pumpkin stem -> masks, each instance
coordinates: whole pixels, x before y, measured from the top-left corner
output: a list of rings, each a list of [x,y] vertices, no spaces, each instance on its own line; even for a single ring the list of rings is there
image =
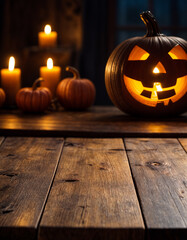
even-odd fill
[[[40,77],[41,78],[36,79],[32,86],[33,91],[37,89],[39,86],[40,88],[40,84],[43,80],[44,82],[44,79]]]
[[[147,29],[146,37],[149,37],[163,35],[160,32],[158,25],[155,18],[151,12],[149,11],[148,11],[141,13],[140,16],[145,25],[146,25]]]
[[[73,74],[73,78],[76,79],[80,79],[80,75],[78,70],[76,68],[69,66],[67,66],[66,69],[66,71],[72,72]]]

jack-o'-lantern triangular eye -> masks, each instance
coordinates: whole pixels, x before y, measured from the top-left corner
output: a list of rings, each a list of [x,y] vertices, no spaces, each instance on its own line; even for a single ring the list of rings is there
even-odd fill
[[[153,73],[157,74],[158,73],[166,73],[166,71],[162,63],[160,62],[159,61],[155,67],[154,66]]]
[[[180,45],[177,45],[171,49],[168,53],[172,59],[176,59],[187,60],[187,55],[185,51]]]
[[[136,45],[132,50],[128,58],[129,61],[146,60],[149,56],[150,54],[140,47]]]

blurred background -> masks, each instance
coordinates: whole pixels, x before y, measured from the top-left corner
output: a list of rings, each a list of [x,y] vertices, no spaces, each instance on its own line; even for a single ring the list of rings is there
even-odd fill
[[[107,105],[111,104],[105,89],[104,78],[104,71],[107,60],[113,49],[121,42],[129,38],[137,36],[144,36],[146,32],[145,26],[138,15],[143,11],[150,10],[155,16],[160,27],[160,29],[164,34],[178,36],[187,39],[187,0],[88,0],[0,0],[0,32],[1,36],[0,41],[0,68],[7,68],[8,59],[12,54],[16,59],[16,67],[22,68],[22,86],[30,86],[35,79],[39,76],[39,66],[46,65],[46,61],[47,57],[53,56],[55,65],[60,65],[63,69],[62,74],[62,78],[67,77],[64,69],[66,65],[71,65],[77,67],[80,71],[82,78],[88,78],[92,80],[96,87],[97,94],[95,104],[100,105]],[[53,30],[57,31],[58,35],[58,47],[52,50],[42,51],[38,46],[38,32],[43,31],[45,24],[51,24]]]

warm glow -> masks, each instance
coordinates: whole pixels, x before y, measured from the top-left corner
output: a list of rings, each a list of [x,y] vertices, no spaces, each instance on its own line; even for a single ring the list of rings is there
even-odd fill
[[[139,59],[141,60],[145,60],[149,57],[149,53],[147,53],[143,54],[143,56]]]
[[[162,88],[161,83],[154,83],[154,87],[153,87],[157,92],[161,92],[162,90]]]
[[[160,72],[158,68],[156,66],[153,70],[153,73],[159,73]]]
[[[158,98],[157,92],[159,92],[163,91],[162,88],[161,83],[157,82],[159,83],[156,82],[155,84],[154,82],[153,89],[151,96],[151,100],[156,100],[157,102]]]
[[[171,52],[168,52],[168,53],[172,59],[182,59],[187,60],[187,55],[183,48],[179,45],[176,46],[169,51]]]
[[[48,24],[47,24],[44,29],[44,30],[46,34],[50,34],[51,32],[51,26]]]
[[[177,79],[177,82],[175,86],[167,87],[169,88],[162,88],[162,86],[160,82],[156,82],[153,84],[153,88],[145,87],[143,86],[141,82],[127,77],[124,74],[124,81],[126,86],[128,90],[135,99],[145,105],[154,107],[159,103],[163,102],[166,107],[168,105],[170,100],[173,102],[175,102],[177,101],[186,94],[187,84],[187,76],[182,77]],[[172,90],[174,88],[176,95],[171,97],[159,100],[158,97],[157,92],[163,92]],[[151,93],[150,97],[148,97],[141,95],[143,91],[146,91]]]
[[[48,58],[47,63],[47,67],[48,69],[52,69],[53,67],[53,59],[52,58]]]
[[[153,70],[153,73],[157,74],[158,73],[166,73],[166,71],[162,63],[160,62],[159,61]]]
[[[8,65],[9,71],[13,71],[15,66],[15,58],[14,57],[10,57],[9,60],[9,67]]]
[[[178,78],[175,85],[169,87],[163,88],[161,82],[155,82],[153,83],[153,87],[149,87],[143,86],[142,82],[128,77],[124,75],[124,82],[127,89],[131,96],[139,102],[145,105],[153,107],[156,107],[158,103],[162,103],[166,106],[170,104],[170,102],[176,102],[182,98],[186,93],[187,85],[187,75],[182,77]],[[128,58],[129,61],[132,61],[145,60],[149,57],[149,53],[148,53],[143,49],[136,45],[131,52]],[[172,59],[180,59],[187,60],[187,55],[185,51],[180,45],[177,45],[171,49],[168,53]],[[159,61],[154,67],[151,71],[155,74],[166,74],[166,70],[163,64]]]
[[[174,53],[170,52],[168,53],[172,59],[178,59],[176,55]]]
[[[148,58],[150,54],[143,49],[136,45],[132,50],[128,58],[129,61],[146,60]]]

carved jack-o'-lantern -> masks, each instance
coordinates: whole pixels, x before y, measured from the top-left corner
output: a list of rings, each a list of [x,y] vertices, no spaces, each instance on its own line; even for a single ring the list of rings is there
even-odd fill
[[[138,37],[126,40],[115,49],[111,55],[106,65],[105,78],[106,87],[109,95],[114,104],[120,108],[123,111],[134,114],[154,116],[162,116],[178,114],[187,111],[187,56],[186,52],[187,46],[187,42],[181,38],[175,37],[168,37],[160,34],[157,24],[152,14],[148,11],[143,13],[140,15],[147,27],[147,33],[145,37]]]

